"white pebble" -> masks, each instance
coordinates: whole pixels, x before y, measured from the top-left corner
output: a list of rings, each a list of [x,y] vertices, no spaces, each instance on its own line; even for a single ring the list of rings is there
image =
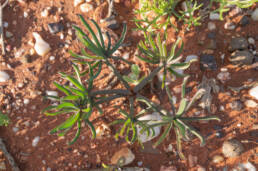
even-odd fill
[[[56,60],[55,59],[55,57],[54,56],[50,56],[49,60],[52,61]]]
[[[236,27],[234,23],[230,22],[226,22],[224,25],[224,29],[229,30],[234,30]]]
[[[24,14],[24,18],[27,18],[28,17],[28,13],[26,12],[24,12],[23,16]]]
[[[2,71],[0,71],[0,83],[3,82],[5,82],[10,79],[10,77],[6,72]]]
[[[49,96],[58,96],[58,92],[54,91],[46,91],[46,94]],[[51,98],[47,98],[53,101],[57,100],[56,99],[49,97]]]
[[[38,55],[43,56],[47,54],[51,49],[50,45],[44,40],[43,39],[40,35],[41,34],[39,34],[35,32],[32,33],[35,40],[36,40],[36,44],[35,42],[34,48]]]
[[[256,8],[252,13],[251,17],[254,21],[258,21],[258,8]]]
[[[216,29],[216,27],[215,23],[211,22],[208,22],[208,30],[210,30],[211,31]]]
[[[76,7],[84,2],[84,0],[74,0],[74,7]]]
[[[253,108],[257,108],[258,106],[258,104],[253,100],[247,100],[246,102],[245,100],[245,105],[248,107]]]
[[[81,5],[80,4],[80,8],[83,13],[89,12],[89,11],[93,10],[93,6],[91,4],[85,3]]]
[[[18,83],[18,88],[21,88],[25,85],[23,83]]]
[[[30,100],[29,102],[29,99],[24,99],[24,103],[25,105],[29,104]]]
[[[6,28],[8,28],[9,24],[8,22],[3,22],[3,26]]]
[[[41,13],[41,16],[45,18],[49,16],[49,10],[48,9],[44,9]]]
[[[255,44],[255,40],[251,37],[249,37],[248,40],[249,44]]]
[[[32,146],[35,147],[37,146],[40,139],[40,137],[38,136],[34,138],[32,142]]]
[[[18,132],[19,130],[19,128],[17,127],[13,127],[12,129],[14,133]]]
[[[128,60],[129,59],[129,55],[130,55],[128,52],[123,55],[123,59]]]
[[[198,60],[198,56],[196,55],[188,55],[185,60],[185,64],[186,63],[192,60]]]
[[[209,18],[211,20],[220,20],[220,15],[217,13],[210,13]]]
[[[249,95],[251,96],[257,100],[258,100],[258,86],[253,87],[251,90],[250,88]]]

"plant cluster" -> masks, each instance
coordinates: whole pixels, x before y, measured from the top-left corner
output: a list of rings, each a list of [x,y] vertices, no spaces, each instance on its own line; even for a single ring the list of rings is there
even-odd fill
[[[157,30],[163,29],[166,31],[167,27],[170,26],[174,27],[177,32],[177,28],[173,24],[170,19],[173,15],[179,21],[183,21],[187,25],[187,29],[193,26],[201,25],[201,21],[204,16],[205,15],[199,11],[204,7],[203,2],[195,0],[139,0],[139,4],[140,8],[136,10],[136,14],[140,14],[140,19],[133,19],[136,23],[137,29],[146,32],[151,32]],[[208,5],[204,8],[210,12],[208,13],[217,12],[220,14],[220,19],[223,20],[223,14],[229,11],[231,6],[236,6],[240,8],[247,8],[258,2],[257,0],[211,0]],[[165,18],[165,21],[160,23],[161,22],[157,22],[163,18]],[[217,7],[216,9],[212,9],[212,7]]]
[[[77,131],[74,138],[69,144],[73,144],[78,138],[80,134],[83,121],[88,126],[92,133],[92,138],[96,138],[96,131],[94,125],[94,120],[90,119],[94,111],[98,111],[101,115],[105,109],[101,106],[115,99],[123,97],[127,99],[125,106],[126,110],[120,109],[121,119],[117,119],[109,125],[117,124],[122,126],[120,130],[116,133],[115,138],[124,137],[128,143],[133,143],[139,140],[139,134],[145,133],[149,136],[155,136],[154,128],[158,126],[164,127],[164,131],[155,144],[157,146],[167,137],[172,129],[175,131],[180,158],[184,158],[182,151],[181,142],[182,139],[188,139],[189,132],[198,137],[201,141],[201,145],[205,145],[205,138],[195,128],[191,126],[190,122],[204,120],[220,120],[216,117],[187,117],[186,113],[191,107],[193,103],[201,97],[205,90],[201,89],[193,96],[192,100],[188,100],[185,96],[185,89],[187,80],[189,76],[179,73],[178,70],[186,70],[194,60],[187,62],[180,62],[182,56],[180,56],[183,49],[183,43],[179,46],[181,39],[179,38],[168,52],[166,43],[159,34],[155,38],[150,34],[146,34],[146,40],[139,43],[138,47],[140,51],[138,58],[143,61],[151,65],[152,70],[148,75],[140,76],[142,73],[140,69],[137,65],[133,64],[131,66],[132,73],[128,75],[122,75],[112,62],[117,60],[131,64],[131,62],[119,57],[114,56],[114,52],[121,46],[125,38],[127,28],[125,23],[120,39],[115,44],[111,44],[111,39],[108,32],[103,33],[97,23],[93,20],[90,20],[97,30],[97,34],[81,15],[79,17],[91,36],[88,36],[81,28],[74,26],[78,38],[90,52],[88,54],[85,49],[80,50],[82,54],[70,53],[75,58],[73,68],[75,72],[71,75],[60,73],[62,78],[66,79],[70,83],[65,85],[54,82],[54,84],[64,95],[60,97],[58,96],[50,96],[50,98],[57,100],[57,103],[46,108],[43,112],[48,116],[54,116],[68,114],[68,119],[50,131],[50,133],[58,133],[59,136],[63,136],[74,127],[77,126]],[[162,75],[161,88],[166,91],[171,108],[163,110],[162,106],[156,104],[143,95],[143,88],[160,74]],[[97,90],[94,82],[101,72],[103,64],[108,66],[123,86],[121,89],[115,89]],[[169,78],[175,79],[178,77],[183,77],[181,101],[177,109],[172,99],[172,95],[167,84]],[[151,123],[147,120],[139,119],[151,111],[159,113],[162,119]],[[138,103],[146,104],[138,113],[135,109]],[[79,70],[77,64],[86,65],[88,68],[84,71]],[[105,33],[108,41],[105,44],[104,37]]]
[[[0,126],[7,126],[9,123],[10,122],[8,116],[4,114],[0,111]]]

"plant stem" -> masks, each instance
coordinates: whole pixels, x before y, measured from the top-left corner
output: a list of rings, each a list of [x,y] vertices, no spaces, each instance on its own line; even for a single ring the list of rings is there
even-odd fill
[[[116,71],[118,70],[106,59],[105,58],[105,63],[112,69],[114,73],[118,78],[124,85],[127,90],[130,91],[130,86],[129,85],[123,78],[119,72],[120,71]]]
[[[90,96],[102,95],[107,94],[116,94],[126,96],[126,95],[130,95],[130,92],[128,90],[122,89],[113,89],[111,90],[98,90],[90,93]]]

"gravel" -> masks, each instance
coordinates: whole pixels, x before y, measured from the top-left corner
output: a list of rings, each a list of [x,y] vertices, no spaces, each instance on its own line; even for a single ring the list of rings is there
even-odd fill
[[[240,155],[242,155],[240,154],[244,151],[244,147],[243,146],[238,140],[234,139],[230,139],[230,140],[224,142],[222,146],[222,152],[225,157],[236,157]]]
[[[4,71],[0,71],[0,83],[3,82],[5,82],[9,80],[10,78],[10,76]]]

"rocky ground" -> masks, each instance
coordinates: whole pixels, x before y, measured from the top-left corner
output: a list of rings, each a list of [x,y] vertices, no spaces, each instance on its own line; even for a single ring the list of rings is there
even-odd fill
[[[208,93],[187,115],[192,116],[204,116],[215,115],[221,118],[221,122],[205,122],[193,125],[208,139],[205,147],[200,147],[197,139],[183,143],[184,153],[187,157],[187,161],[180,160],[176,149],[175,138],[173,132],[157,149],[153,149],[151,142],[145,143],[142,150],[139,144],[129,145],[123,139],[116,141],[113,137],[115,130],[107,126],[106,132],[95,140],[91,140],[89,129],[83,129],[81,138],[72,147],[66,144],[70,134],[64,138],[48,134],[50,129],[62,122],[65,118],[53,118],[45,116],[40,112],[52,102],[43,98],[46,95],[54,95],[59,93],[51,82],[55,81],[63,83],[57,72],[63,71],[68,73],[72,71],[71,60],[68,49],[78,53],[82,46],[78,41],[72,28],[73,24],[83,27],[76,14],[80,13],[87,19],[94,18],[100,23],[107,13],[107,5],[101,2],[77,0],[72,1],[56,0],[45,0],[33,1],[19,0],[10,2],[3,10],[4,41],[6,54],[0,57],[0,110],[9,115],[11,122],[9,126],[0,128],[0,136],[4,141],[8,151],[12,155],[20,170],[24,171],[87,170],[101,168],[101,163],[111,164],[116,162],[121,156],[125,157],[129,167],[140,167],[154,171],[191,170],[203,171],[208,170],[246,170],[254,171],[258,166],[258,124],[257,120],[258,108],[258,56],[257,52],[258,42],[258,3],[247,9],[231,8],[223,21],[219,21],[219,16],[215,14],[210,15],[203,21],[201,26],[186,31],[186,26],[174,21],[181,31],[177,32],[171,27],[168,31],[168,44],[174,42],[178,36],[182,37],[185,45],[183,53],[183,60],[198,59],[186,72],[192,76],[187,86],[188,96],[192,97],[199,87],[205,88]],[[116,53],[122,57],[140,65],[145,72],[147,66],[136,59],[135,52],[138,41],[143,38],[141,33],[132,29],[136,27],[132,20],[135,15],[133,11],[139,5],[126,0],[114,4],[117,15],[114,20],[107,25],[101,24],[102,28],[110,31],[115,39],[120,36],[123,21],[128,24],[128,31],[125,42],[125,46]],[[98,118],[96,124],[97,128],[109,123],[117,115],[108,104],[103,117]],[[107,87],[110,80],[108,68],[104,68],[102,79],[98,81],[97,87]],[[11,166],[8,162],[4,154],[0,154],[0,170],[10,170]],[[170,83],[170,88],[176,95],[175,100],[180,98],[180,81]],[[167,103],[167,99],[155,98],[154,100],[162,105]],[[118,64],[118,69],[129,68],[124,64]]]

